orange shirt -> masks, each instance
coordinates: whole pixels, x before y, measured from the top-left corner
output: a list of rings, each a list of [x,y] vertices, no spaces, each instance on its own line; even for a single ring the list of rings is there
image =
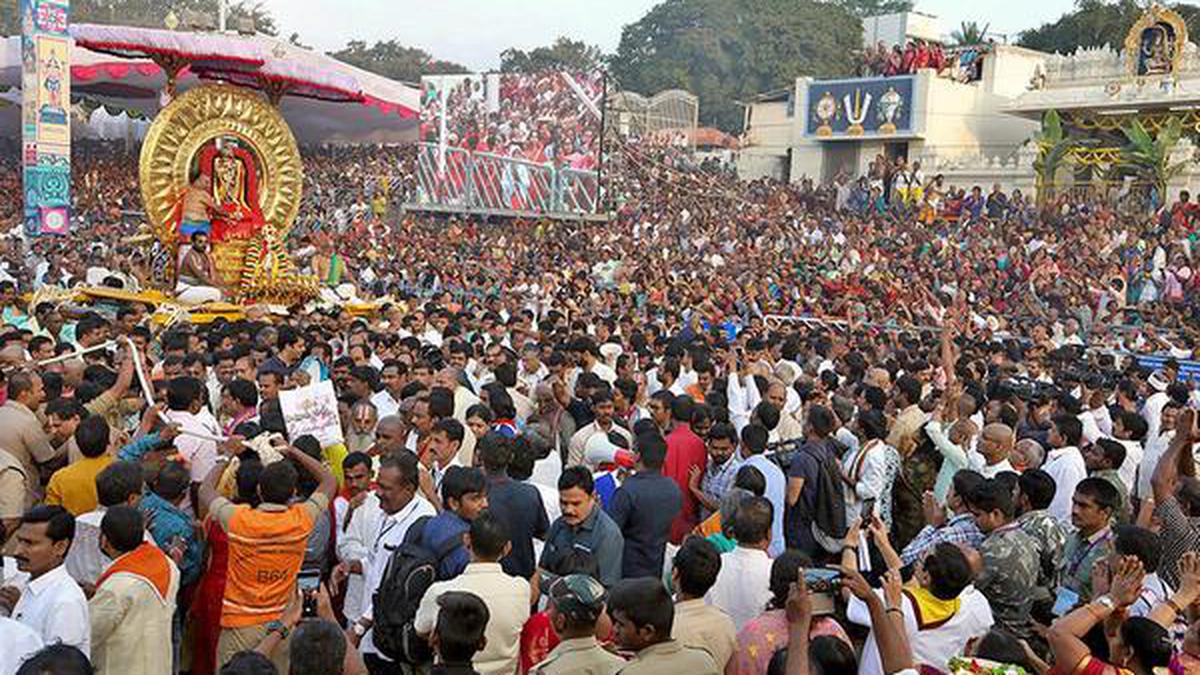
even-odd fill
[[[220,624],[224,629],[258,625],[279,619],[291,599],[304,557],[308,537],[319,514],[328,508],[328,500],[319,492],[303,503],[290,506],[263,504],[256,508],[234,504],[222,498],[214,500],[211,509],[229,535],[228,568]]]

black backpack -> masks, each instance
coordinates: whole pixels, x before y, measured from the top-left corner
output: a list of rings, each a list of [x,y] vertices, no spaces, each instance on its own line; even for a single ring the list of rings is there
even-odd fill
[[[422,545],[425,527],[432,517],[426,516],[415,521],[406,534],[403,543],[393,549],[379,585],[373,595],[373,642],[384,656],[392,660],[413,664],[432,662],[432,653],[427,642],[416,633],[414,622],[421,600],[430,586],[438,579],[438,569],[441,562],[463,544],[461,537],[453,536],[442,542],[433,551]]]
[[[815,453],[807,446],[802,446],[800,450],[816,460],[820,468],[816,480],[816,497],[813,513],[809,514],[812,522],[812,532],[819,545],[831,554],[841,550],[844,537],[848,529],[846,519],[843,483],[841,479],[840,466],[836,457],[832,452],[826,452],[823,457]]]

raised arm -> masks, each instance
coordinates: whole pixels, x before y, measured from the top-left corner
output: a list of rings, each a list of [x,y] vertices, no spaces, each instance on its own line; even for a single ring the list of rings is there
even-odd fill
[[[1096,624],[1107,619],[1113,612],[1124,612],[1125,608],[1137,599],[1144,579],[1144,573],[1140,561],[1131,557],[1125,557],[1118,564],[1108,596],[1112,603],[1102,603],[1095,600],[1076,609],[1054,622],[1050,628],[1047,637],[1055,663],[1065,670],[1073,670],[1091,655],[1090,648],[1082,639]]]
[[[1179,589],[1175,594],[1165,601],[1160,603],[1153,608],[1148,617],[1168,630],[1178,618],[1187,618],[1182,613],[1200,597],[1200,554],[1190,551],[1183,554],[1179,560],[1178,567],[1180,580]]]
[[[811,597],[807,588],[804,569],[799,569],[797,580],[791,583],[785,608],[789,632],[787,646],[788,650],[785,666],[785,675],[809,675],[809,636],[813,615]]]
[[[279,447],[281,452],[297,462],[311,475],[319,479],[317,492],[323,494],[329,502],[336,496],[337,486],[337,480],[333,473],[320,461],[289,445]]]
[[[890,571],[884,576],[886,601],[870,587],[868,583],[856,569],[844,566],[841,570],[843,588],[866,605],[870,616],[870,624],[877,643],[884,673],[894,673],[913,668],[913,659],[903,624],[904,617],[902,606],[899,571]]]
[[[956,360],[953,342],[953,325],[945,321],[941,333],[941,365],[945,375],[947,388],[955,381],[955,364]]]
[[[198,502],[198,506],[202,506],[206,509],[211,506],[212,502],[220,496],[216,487],[219,480],[226,468],[228,462],[227,457],[221,456],[200,484],[197,490]]]
[[[1176,432],[1167,450],[1159,460],[1152,475],[1151,484],[1155,501],[1161,504],[1164,500],[1173,495],[1181,469],[1182,459],[1186,458],[1188,464],[1194,463],[1191,453],[1196,417],[1194,410],[1186,409],[1179,413],[1176,426]],[[1183,448],[1188,448],[1188,454],[1183,454]]]

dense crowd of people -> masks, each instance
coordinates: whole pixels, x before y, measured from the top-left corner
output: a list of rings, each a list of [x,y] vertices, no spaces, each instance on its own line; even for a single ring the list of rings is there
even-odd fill
[[[444,106],[446,144],[451,147],[585,170],[595,169],[599,163],[600,143],[600,124],[599,107],[605,87],[603,71],[572,72],[546,71],[535,73],[507,73],[445,78],[445,92],[441,91],[437,80],[426,81],[422,98],[420,135],[422,141],[437,143],[442,132]],[[489,85],[497,91],[488,93]]]
[[[947,50],[941,43],[912,38],[903,45],[897,44],[889,48],[885,42],[879,41],[875,47],[868,47],[864,50],[859,67],[859,75],[863,77],[891,77],[913,74],[924,69],[931,69],[940,76],[949,78],[966,84],[982,79],[984,58],[991,50],[991,43],[960,46]]]
[[[345,272],[322,282],[355,284],[379,309],[358,319],[334,305],[296,307],[285,316],[158,327],[140,304],[31,302],[21,294],[82,280],[134,288],[148,286],[145,251],[126,240],[139,227],[131,155],[96,146],[76,157],[76,191],[78,227],[69,238],[0,239],[0,363],[4,364],[0,430],[0,674],[151,673],[628,673],[1120,673],[1187,672],[1200,660],[1200,490],[1195,463],[1200,395],[1192,379],[1198,294],[1191,265],[1197,207],[1185,196],[1151,216],[1122,218],[1098,198],[1037,203],[998,187],[965,191],[883,157],[864,178],[787,185],[704,171],[669,148],[623,145],[610,162],[616,214],[607,224],[424,216],[390,207],[409,179],[400,149],[305,150],[309,196],[291,245],[303,268],[340,260]],[[338,398],[340,443],[293,432],[279,394],[329,380]],[[5,225],[18,227],[18,209],[4,203]]]

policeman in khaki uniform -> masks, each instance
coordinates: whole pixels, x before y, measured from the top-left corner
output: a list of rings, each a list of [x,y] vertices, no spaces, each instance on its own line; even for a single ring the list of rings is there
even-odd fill
[[[619,675],[719,675],[719,669],[707,651],[686,646],[671,638],[674,619],[674,605],[662,582],[654,578],[635,578],[622,580],[612,590],[609,596],[608,609],[613,620],[617,642],[622,649],[637,653],[634,657],[618,671]]]
[[[587,575],[573,574],[558,579],[550,585],[548,593],[550,599],[549,618],[562,641],[550,653],[546,659],[532,668],[531,675],[613,675],[627,663],[623,659],[601,647],[595,638],[596,624],[604,610],[605,589],[599,582]]]

